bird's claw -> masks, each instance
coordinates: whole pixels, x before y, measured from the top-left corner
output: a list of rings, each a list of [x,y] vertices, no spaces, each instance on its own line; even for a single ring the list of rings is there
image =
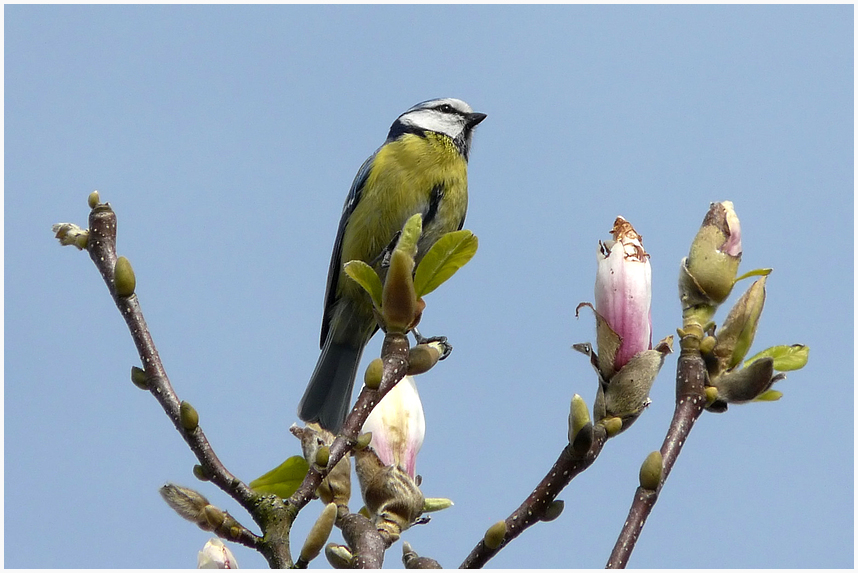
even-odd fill
[[[453,347],[447,340],[446,336],[423,337],[416,329],[414,331],[415,339],[418,345],[421,344],[438,343],[442,348],[439,360],[443,360],[449,356],[452,351]]]

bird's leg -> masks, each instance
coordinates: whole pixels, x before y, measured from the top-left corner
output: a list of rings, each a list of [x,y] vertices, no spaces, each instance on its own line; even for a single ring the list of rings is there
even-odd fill
[[[416,344],[426,344],[435,342],[441,345],[443,350],[438,360],[442,360],[449,356],[453,348],[451,344],[447,340],[447,336],[441,336],[425,337],[420,334],[419,330],[415,326],[411,331],[415,338]]]
[[[368,264],[373,267],[380,263],[381,268],[385,268],[389,267],[391,254],[395,248],[401,235],[401,231],[397,231],[394,235],[392,239],[386,247]]]

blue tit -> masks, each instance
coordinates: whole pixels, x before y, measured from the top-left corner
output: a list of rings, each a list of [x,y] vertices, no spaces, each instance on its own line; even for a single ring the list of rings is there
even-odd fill
[[[473,111],[469,105],[458,99],[446,98],[426,101],[411,107],[394,121],[383,145],[362,164],[353,182],[345,202],[334,245],[329,268],[321,333],[321,354],[298,408],[299,417],[306,422],[315,422],[335,433],[339,431],[347,415],[356,373],[364,347],[378,328],[369,295],[355,282],[345,276],[342,265],[351,260],[364,261],[383,273],[381,262],[387,249],[410,216],[421,212],[423,219],[423,231],[418,243],[417,262],[442,235],[462,228],[467,210],[467,166],[473,130],[487,115]]]

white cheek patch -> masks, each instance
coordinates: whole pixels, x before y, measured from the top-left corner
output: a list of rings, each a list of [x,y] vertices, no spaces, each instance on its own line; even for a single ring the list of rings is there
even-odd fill
[[[418,110],[406,114],[400,119],[404,123],[425,130],[442,133],[454,139],[460,135],[464,128],[464,118],[453,114],[443,113],[433,110]]]

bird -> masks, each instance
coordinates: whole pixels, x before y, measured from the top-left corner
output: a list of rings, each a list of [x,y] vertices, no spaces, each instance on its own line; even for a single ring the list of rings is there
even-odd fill
[[[422,214],[422,233],[418,243],[417,263],[440,236],[463,228],[467,207],[467,167],[474,128],[488,116],[475,111],[461,99],[441,98],[418,103],[399,115],[390,127],[386,140],[359,168],[345,201],[335,240],[328,273],[320,340],[321,353],[298,407],[299,418],[308,423],[314,422],[334,433],[339,432],[347,416],[356,373],[364,347],[378,329],[370,297],[358,284],[345,275],[342,265],[353,260],[364,261],[383,273],[382,260],[408,218],[417,213]]]

